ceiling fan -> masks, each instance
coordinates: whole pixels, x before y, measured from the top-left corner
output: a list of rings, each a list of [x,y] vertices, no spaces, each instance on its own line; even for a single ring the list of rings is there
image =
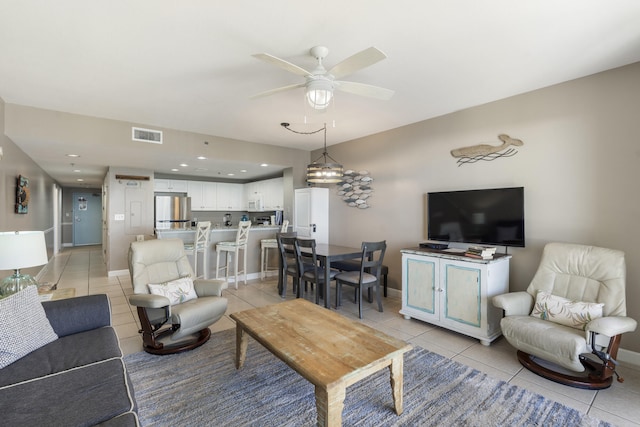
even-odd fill
[[[267,53],[261,53],[252,55],[256,58],[277,66],[287,71],[305,77],[305,82],[272,89],[250,97],[254,99],[285,91],[304,87],[307,101],[312,108],[319,110],[324,110],[329,106],[333,97],[333,91],[338,90],[362,96],[384,100],[390,99],[395,91],[379,87],[361,83],[346,81],[336,80],[376,63],[386,58],[385,54],[375,47],[371,47],[349,57],[327,71],[323,65],[323,60],[329,53],[328,47],[320,46],[310,48],[310,55],[317,59],[318,64],[313,71],[308,71],[296,65]]]

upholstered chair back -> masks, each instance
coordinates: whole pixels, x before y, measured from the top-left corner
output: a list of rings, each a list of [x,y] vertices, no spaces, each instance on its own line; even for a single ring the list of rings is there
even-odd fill
[[[539,268],[526,291],[535,298],[539,290],[576,301],[604,303],[603,316],[626,316],[626,303],[625,294],[626,270],[624,252],[616,250],[591,246],[563,243],[550,243],[545,246]]]
[[[145,294],[149,293],[148,286],[149,283],[158,284],[177,279],[182,277],[189,276],[193,277],[193,271],[190,264],[184,249],[184,245],[182,239],[157,239],[131,243],[129,251],[129,262],[131,278],[134,291],[137,294]]]

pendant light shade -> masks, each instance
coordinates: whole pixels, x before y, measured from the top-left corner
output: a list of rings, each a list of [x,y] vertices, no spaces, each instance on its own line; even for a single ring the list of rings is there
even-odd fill
[[[314,134],[323,131],[324,133],[324,142],[322,155],[311,163],[307,165],[306,180],[309,183],[319,183],[323,184],[338,183],[342,181],[343,177],[343,166],[340,164],[328,154],[326,144],[326,122],[322,128],[311,132],[299,132],[289,128],[289,123],[281,123],[281,126],[290,131],[299,134]]]
[[[342,181],[343,173],[343,165],[336,163],[330,163],[326,162],[326,157],[330,158],[326,152],[322,155],[326,155],[323,162],[321,163],[317,161],[308,165],[307,168],[306,181],[312,183],[337,183]]]

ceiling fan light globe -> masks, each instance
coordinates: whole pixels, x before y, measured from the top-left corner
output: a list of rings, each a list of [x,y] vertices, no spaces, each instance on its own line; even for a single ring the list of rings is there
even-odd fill
[[[307,91],[306,96],[308,104],[313,108],[317,110],[323,110],[329,107],[332,99],[333,94],[331,90],[321,89],[311,89]]]

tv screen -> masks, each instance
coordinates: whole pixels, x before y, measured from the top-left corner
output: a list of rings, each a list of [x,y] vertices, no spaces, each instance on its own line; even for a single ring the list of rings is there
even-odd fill
[[[519,187],[509,188],[439,192],[428,193],[427,202],[428,206],[427,210],[428,236],[429,240],[503,246],[525,247],[524,208],[524,187]]]

